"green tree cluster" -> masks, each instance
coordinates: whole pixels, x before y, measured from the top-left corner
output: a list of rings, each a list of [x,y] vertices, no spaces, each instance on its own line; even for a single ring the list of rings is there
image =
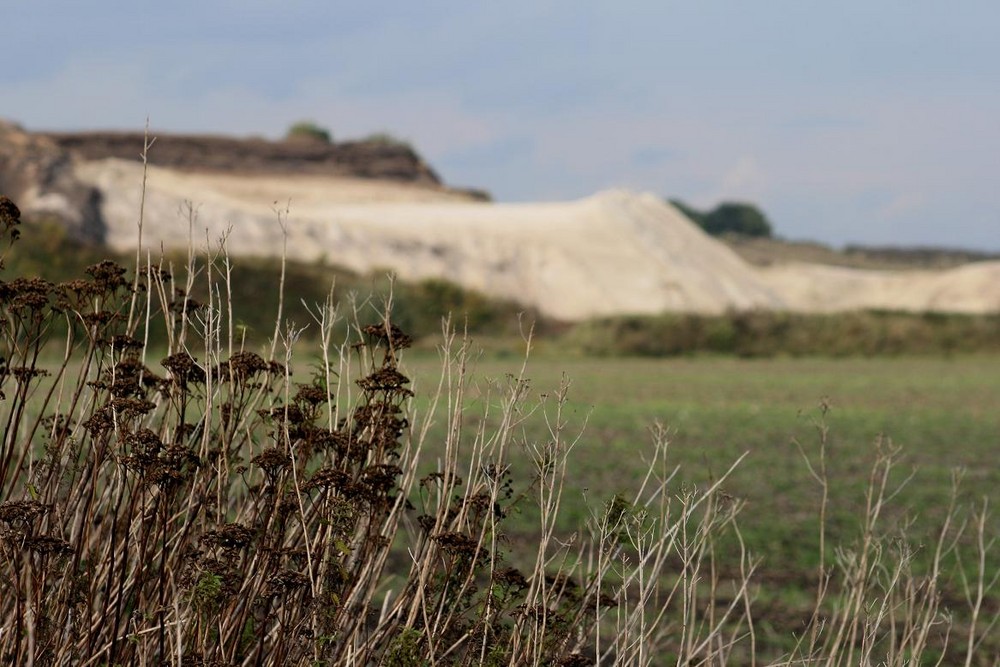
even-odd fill
[[[709,235],[717,236],[730,233],[754,237],[772,237],[773,231],[771,224],[763,213],[753,204],[741,202],[723,202],[710,211],[701,211],[690,206],[678,199],[670,199],[670,203],[706,231]]]
[[[286,133],[286,139],[291,140],[300,140],[305,139],[329,144],[333,142],[333,138],[331,133],[327,128],[323,127],[312,121],[304,120],[295,123],[290,126]]]

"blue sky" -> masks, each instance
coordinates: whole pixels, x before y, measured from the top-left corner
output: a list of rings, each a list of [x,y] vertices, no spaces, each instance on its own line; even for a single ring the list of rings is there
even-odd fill
[[[782,236],[833,243],[928,244],[1000,250],[1000,80],[1000,3],[874,0],[825,3],[797,0],[672,2],[668,0],[453,2],[346,2],[245,0],[58,2],[46,0],[6,0],[0,55],[0,114],[33,129],[141,128],[148,114],[153,130],[279,136],[296,119],[313,119],[344,139],[384,130],[412,141],[449,183],[487,188],[500,201],[577,198],[611,186],[646,190],[706,207],[727,199],[760,204]]]

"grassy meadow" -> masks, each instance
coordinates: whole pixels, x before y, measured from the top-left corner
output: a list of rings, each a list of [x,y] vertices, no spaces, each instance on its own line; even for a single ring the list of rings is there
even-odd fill
[[[808,505],[811,492],[807,471],[795,442],[810,454],[818,445],[820,420],[829,431],[830,469],[845,483],[860,482],[857,473],[866,468],[880,434],[902,448],[902,473],[916,467],[917,476],[903,497],[913,501],[912,510],[923,511],[946,499],[952,468],[965,467],[965,497],[993,496],[1000,487],[1000,468],[989,464],[1000,440],[1000,360],[998,356],[827,359],[819,358],[736,359],[723,357],[700,357],[673,359],[564,357],[544,351],[528,359],[527,371],[534,393],[552,393],[566,377],[570,382],[566,405],[573,421],[584,430],[574,452],[574,486],[615,493],[615,485],[629,483],[643,467],[641,455],[651,442],[650,428],[658,421],[668,428],[671,460],[684,468],[687,478],[703,481],[718,474],[745,452],[749,454],[729,480],[730,492],[748,500],[747,513],[768,515]],[[518,370],[517,358],[482,355],[471,367],[476,397],[491,380]],[[412,352],[404,364],[414,378],[435,378],[440,363],[434,354]]]
[[[926,564],[950,499],[955,471],[960,471],[959,502],[969,509],[1000,500],[1000,468],[993,462],[1000,440],[1000,356],[877,358],[793,358],[741,359],[711,356],[669,359],[565,357],[543,347],[542,351],[529,360],[526,374],[536,395],[550,393],[568,378],[566,414],[583,431],[572,452],[561,526],[566,533],[579,529],[587,514],[586,505],[634,487],[646,472],[652,449],[651,427],[658,422],[668,429],[668,463],[680,467],[676,483],[705,486],[745,453],[745,457],[724,483],[723,491],[744,503],[739,519],[748,548],[761,559],[756,592],[764,623],[772,623],[790,635],[811,611],[818,561],[820,490],[802,455],[817,460],[821,438],[826,438],[830,487],[827,544],[831,556],[837,544],[851,544],[861,533],[868,476],[880,443],[901,449],[889,483],[902,486],[883,515],[880,530],[891,536],[905,533],[918,546],[915,561]],[[485,355],[473,365],[474,397],[518,367],[515,358]],[[415,378],[434,377],[439,362],[432,355],[410,356],[405,365]],[[961,579],[948,581],[949,602],[962,615]],[[536,421],[525,435],[526,439],[545,437],[545,426]],[[531,462],[514,457],[514,470],[529,476]],[[991,534],[1000,533],[1000,514],[989,517]],[[1000,572],[1000,553],[989,559],[988,571]],[[989,605],[1000,610],[1000,591],[994,590]],[[963,568],[972,568],[975,557],[966,549]],[[993,642],[988,651],[1000,651],[1000,642]]]

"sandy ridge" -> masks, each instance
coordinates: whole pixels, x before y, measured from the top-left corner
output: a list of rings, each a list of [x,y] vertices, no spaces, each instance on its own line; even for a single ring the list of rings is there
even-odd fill
[[[1000,262],[983,262],[945,271],[870,271],[806,264],[754,268],[654,195],[611,190],[575,202],[516,204],[476,203],[448,191],[416,185],[323,176],[245,176],[187,173],[151,167],[147,186],[144,233],[146,246],[186,247],[191,235],[201,246],[227,235],[227,247],[233,255],[272,255],[279,252],[283,241],[277,211],[288,207],[288,255],[307,261],[321,259],[361,272],[390,269],[404,279],[444,278],[491,295],[519,301],[553,317],[571,320],[594,316],[671,311],[716,313],[731,309],[767,308],[811,312],[830,312],[863,308],[981,313],[1000,311]],[[101,189],[109,244],[122,249],[134,247],[142,165],[113,159],[82,163],[76,167],[76,177]]]

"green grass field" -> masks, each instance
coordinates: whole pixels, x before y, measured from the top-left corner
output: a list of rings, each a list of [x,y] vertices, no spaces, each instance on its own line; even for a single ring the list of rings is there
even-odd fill
[[[721,472],[746,451],[748,456],[733,478],[731,493],[749,500],[748,513],[775,511],[786,499],[781,491],[808,494],[807,471],[794,441],[811,453],[818,445],[817,425],[822,401],[830,407],[825,419],[830,434],[830,466],[844,483],[861,482],[876,439],[882,434],[903,448],[904,468],[916,467],[916,477],[904,497],[923,500],[912,509],[931,506],[937,496],[947,497],[951,469],[965,467],[964,496],[992,495],[1000,486],[1000,467],[993,465],[993,455],[1000,442],[1000,357],[881,359],[799,359],[743,360],[728,358],[663,359],[596,359],[543,356],[529,360],[527,373],[536,394],[551,393],[565,375],[571,383],[567,404],[576,423],[587,426],[575,452],[579,487],[614,492],[617,479],[627,481],[643,470],[642,454],[650,441],[649,428],[658,421],[670,428],[674,462],[683,466],[684,478],[695,481]],[[487,381],[519,370],[517,359],[480,358],[473,368],[475,392],[482,393]],[[406,362],[419,391],[437,376],[438,360],[430,355],[411,355]]]
[[[827,554],[830,563],[838,545],[849,545],[859,536],[868,473],[875,456],[875,441],[887,438],[903,449],[893,481],[909,480],[886,511],[879,531],[891,536],[904,527],[908,539],[917,546],[918,568],[927,558],[948,503],[953,469],[965,469],[959,500],[969,509],[986,499],[995,505],[1000,487],[1000,471],[992,455],[1000,443],[1000,357],[984,356],[854,359],[739,359],[728,357],[693,357],[677,359],[595,358],[561,355],[545,347],[529,359],[525,375],[531,382],[526,405],[539,405],[518,435],[523,444],[548,438],[544,414],[553,415],[559,384],[570,382],[563,411],[569,437],[580,436],[573,449],[559,528],[565,539],[583,529],[590,512],[618,493],[631,493],[646,472],[654,424],[664,424],[669,434],[668,464],[680,468],[673,483],[677,493],[696,484],[702,488],[726,472],[737,457],[747,456],[726,481],[724,492],[745,503],[739,520],[748,547],[762,562],[754,578],[755,613],[760,631],[759,657],[775,659],[791,649],[791,639],[813,610],[818,560],[819,492],[799,449],[815,459],[820,447],[820,428],[826,428],[830,489]],[[522,361],[510,352],[490,352],[474,359],[469,376],[467,435],[471,435],[484,408],[496,415],[497,387],[519,372]],[[407,351],[402,370],[413,379],[416,433],[440,375],[441,359],[427,349]],[[527,500],[507,525],[511,546],[531,541],[537,533],[537,509]],[[422,455],[421,474],[431,473],[441,452],[443,419],[439,413]],[[528,455],[515,445],[510,461],[516,490],[523,488],[535,473]],[[967,612],[959,579],[946,580],[944,603],[961,619]],[[303,348],[294,367],[296,382],[309,382],[309,351]],[[972,568],[971,534],[961,541],[964,571]],[[1000,592],[993,590],[985,605],[994,615],[1000,607]],[[987,525],[987,535],[1000,535],[1000,515],[993,514]],[[1000,561],[994,552],[987,571],[998,571]],[[160,372],[157,353],[149,354],[149,365]],[[994,639],[984,650],[996,654],[1000,646]]]
[[[765,623],[774,622],[776,636],[803,621],[811,608],[818,553],[819,486],[811,476],[796,443],[813,458],[819,453],[821,423],[828,429],[828,465],[831,490],[827,556],[832,558],[837,544],[849,545],[859,534],[869,472],[880,436],[903,449],[892,479],[899,484],[913,474],[884,514],[881,530],[890,536],[903,527],[917,546],[917,563],[927,558],[949,501],[953,469],[964,468],[959,500],[969,509],[986,499],[995,506],[1000,488],[1000,467],[994,463],[1000,440],[1000,357],[862,359],[771,359],[696,358],[667,360],[562,358],[543,354],[529,361],[526,373],[536,397],[557,388],[565,374],[571,381],[566,408],[571,424],[584,432],[574,449],[562,517],[566,534],[579,529],[587,516],[586,507],[599,505],[618,492],[634,488],[645,471],[653,423],[662,422],[670,431],[669,463],[680,466],[676,486],[703,484],[723,473],[743,452],[748,455],[726,483],[725,492],[745,502],[740,521],[749,548],[762,560],[755,591]],[[490,383],[520,369],[517,358],[483,357],[473,366],[473,395],[485,401]],[[437,376],[438,360],[430,355],[411,355],[405,363],[420,398]],[[962,615],[961,581],[951,580],[945,602]],[[544,422],[537,413],[523,434],[526,440],[546,437]],[[531,476],[526,458],[510,462],[516,478]],[[1000,534],[1000,515],[994,513],[987,522],[988,534]],[[971,567],[971,540],[963,539],[966,571]],[[995,590],[989,604],[996,610],[1000,597]],[[435,455],[433,436],[425,457]],[[990,571],[1000,566],[994,553]],[[525,510],[526,527],[534,514]],[[830,406],[824,417],[820,403]]]

